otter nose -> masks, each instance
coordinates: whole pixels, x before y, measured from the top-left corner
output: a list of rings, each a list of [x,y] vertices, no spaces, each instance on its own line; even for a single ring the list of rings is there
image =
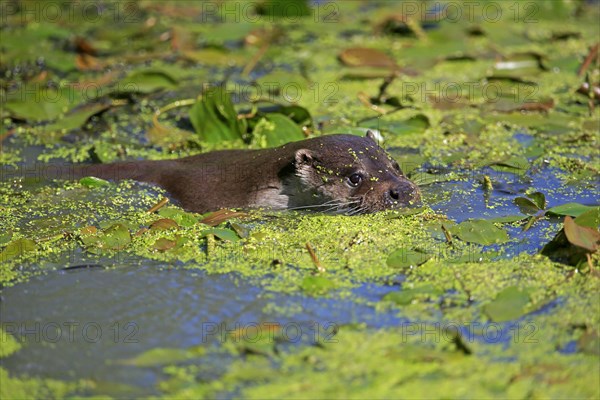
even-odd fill
[[[389,197],[392,201],[397,202],[404,204],[408,204],[411,202],[420,201],[420,194],[418,189],[416,185],[409,181],[403,181],[389,189],[388,194]]]

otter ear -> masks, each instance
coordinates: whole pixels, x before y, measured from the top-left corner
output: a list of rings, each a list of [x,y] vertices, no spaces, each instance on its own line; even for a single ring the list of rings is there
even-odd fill
[[[368,129],[366,133],[366,137],[370,139],[376,144],[379,146],[383,142],[383,138],[379,130],[372,130]]]
[[[377,143],[377,141],[375,133],[371,130],[369,128],[366,133],[366,137],[371,139],[372,140],[376,143]]]
[[[300,149],[296,151],[295,156],[295,162],[297,166],[304,165],[312,165],[314,160],[315,160],[315,157],[312,151],[308,149]]]

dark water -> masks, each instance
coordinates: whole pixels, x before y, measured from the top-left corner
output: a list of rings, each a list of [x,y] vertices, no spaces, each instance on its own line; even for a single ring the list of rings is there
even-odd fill
[[[406,322],[390,313],[375,313],[374,309],[348,300],[313,299],[300,296],[268,296],[260,289],[232,275],[208,275],[181,268],[167,269],[154,265],[139,267],[123,267],[108,269],[95,267],[53,272],[32,278],[29,282],[4,289],[0,306],[2,324],[7,332],[12,333],[25,345],[20,351],[0,362],[13,373],[60,379],[70,377],[136,385],[152,392],[154,383],[161,374],[160,367],[140,368],[121,365],[117,361],[136,356],[146,350],[158,347],[184,348],[197,345],[218,346],[228,332],[262,323],[277,323],[283,326],[292,342],[313,342],[319,337],[329,337],[334,327],[349,323],[364,322],[373,327],[391,326]],[[295,304],[302,313],[294,315],[274,315],[263,310],[268,304]],[[364,296],[379,298],[394,288],[366,284],[358,291]],[[209,360],[217,371],[224,366],[227,356],[222,354]]]

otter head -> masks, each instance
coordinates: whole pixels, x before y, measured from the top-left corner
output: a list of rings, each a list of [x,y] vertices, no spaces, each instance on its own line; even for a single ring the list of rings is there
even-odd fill
[[[394,208],[412,206],[420,201],[420,192],[417,186],[404,175],[399,166],[377,143],[372,132],[368,131],[366,137],[359,137],[351,135],[331,135],[312,140],[309,145],[295,151],[295,174],[300,184],[299,194],[290,198],[290,206],[300,208],[314,208],[322,211],[352,214],[369,213]]]

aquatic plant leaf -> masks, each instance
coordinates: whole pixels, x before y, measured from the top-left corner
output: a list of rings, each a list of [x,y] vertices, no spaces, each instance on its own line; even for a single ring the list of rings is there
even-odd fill
[[[435,286],[430,284],[425,285],[420,287],[407,289],[402,289],[396,292],[386,294],[383,298],[384,301],[390,301],[398,305],[409,305],[414,301],[419,298],[428,298],[437,297],[444,293]]]
[[[67,115],[50,124],[44,126],[40,128],[41,132],[52,134],[58,132],[67,133],[68,131],[82,127],[91,117],[104,111],[111,107],[107,104],[92,104],[73,110]]]
[[[398,67],[395,61],[382,51],[376,49],[360,47],[346,49],[339,54],[340,61],[347,66],[354,67],[377,67],[379,68],[394,69]]]
[[[463,222],[454,226],[449,229],[451,233],[457,236],[463,241],[485,245],[489,245],[497,243],[503,243],[508,241],[509,237],[506,231],[497,227],[490,221],[480,219],[476,219]]]
[[[222,228],[213,228],[201,232],[199,237],[204,237],[208,235],[213,235],[217,237],[222,240],[226,240],[234,242],[239,240],[240,238],[234,230]]]
[[[30,239],[23,238],[12,241],[0,252],[0,261],[5,262],[16,257],[35,251],[37,246],[35,242]]]
[[[525,219],[529,217],[527,217],[522,215],[507,215],[509,216],[505,216],[488,219],[489,222],[496,223],[510,223],[520,221]]]
[[[223,222],[233,218],[246,216],[247,214],[243,212],[238,212],[227,209],[222,209],[217,211],[209,213],[204,215],[200,222],[201,223],[211,226],[216,226]]]
[[[572,243],[567,237],[565,231],[565,226],[560,230],[551,241],[544,245],[540,253],[556,261],[564,263],[568,265],[576,266],[586,262],[587,259],[586,254],[589,250]],[[597,230],[600,222],[600,207],[596,207],[581,214],[575,218],[572,230],[576,232],[572,234],[576,237],[577,233],[577,227],[584,227],[593,231]]]
[[[504,160],[496,161],[489,164],[490,165],[494,165],[506,167],[514,169],[525,170],[529,168],[530,164],[526,157],[519,156],[512,156]]]
[[[189,111],[190,120],[197,134],[204,140],[211,143],[218,143],[222,141],[240,140],[245,132],[242,122],[238,119],[229,94],[224,87],[211,87],[204,91],[202,99],[195,103]]]
[[[177,243],[175,240],[171,240],[166,238],[161,238],[157,239],[153,246],[153,248],[159,251],[166,251],[170,249],[175,247]]]
[[[600,225],[600,207],[595,207],[581,214],[575,218],[575,223],[580,226],[598,229]]]
[[[577,217],[589,211],[600,210],[600,207],[588,206],[577,203],[568,203],[550,208],[546,212],[558,215]]]
[[[188,227],[192,226],[198,222],[198,217],[193,214],[174,207],[163,207],[158,211],[158,215],[167,218],[174,220],[179,226]]]
[[[587,227],[579,226],[570,216],[566,216],[564,222],[564,230],[567,240],[574,245],[582,248],[590,252],[596,252],[600,244],[600,232],[595,229]]]
[[[415,267],[424,263],[432,257],[432,255],[423,252],[416,249],[400,248],[389,254],[386,262],[389,267],[394,268],[402,268]]]
[[[523,197],[519,197],[514,199],[514,203],[518,206],[520,211],[524,214],[529,215],[533,215],[537,214],[540,210],[539,206],[535,203],[531,199]]]
[[[157,220],[150,225],[150,230],[160,231],[179,228],[179,226],[175,220],[168,218],[163,218]]]
[[[253,141],[263,148],[280,146],[286,143],[305,139],[302,129],[289,118],[282,114],[272,113],[259,120],[253,131]]]
[[[128,359],[120,360],[118,364],[140,367],[148,367],[159,366],[169,364],[180,363],[185,361],[203,356],[207,350],[200,346],[196,346],[187,349],[171,348],[154,348]]]
[[[157,69],[148,69],[146,70],[139,70],[133,72],[119,82],[119,90],[125,92],[150,93],[162,89],[171,89],[178,86],[178,80],[168,73]]]
[[[303,291],[313,295],[325,293],[335,288],[335,283],[329,279],[321,276],[306,276],[301,283],[300,287]]]
[[[540,210],[544,210],[545,209],[547,204],[546,199],[544,194],[540,192],[535,192],[528,195],[528,196],[535,204]]]
[[[104,230],[100,236],[99,247],[114,250],[120,250],[126,247],[131,241],[131,236],[129,230],[125,225],[117,223]]]
[[[70,103],[69,99],[73,97],[72,93],[65,89],[47,89],[43,90],[32,91],[30,95],[24,96],[21,98],[10,99],[3,105],[6,110],[8,110],[11,116],[18,118],[36,122],[55,119],[61,114],[68,110]]]
[[[91,177],[85,177],[80,179],[79,182],[82,185],[89,188],[95,188],[107,186],[110,186],[110,182],[107,181],[103,179],[90,176]]]
[[[527,290],[522,289],[515,286],[511,286],[498,293],[493,301],[483,306],[483,311],[492,322],[501,322],[513,320],[518,318],[527,313],[526,309],[530,301],[530,296]]]
[[[405,120],[390,120],[389,118],[381,117],[375,118],[364,122],[360,124],[361,127],[370,128],[390,132],[394,134],[401,134],[422,133],[431,125],[428,119],[425,115],[419,114]]]

